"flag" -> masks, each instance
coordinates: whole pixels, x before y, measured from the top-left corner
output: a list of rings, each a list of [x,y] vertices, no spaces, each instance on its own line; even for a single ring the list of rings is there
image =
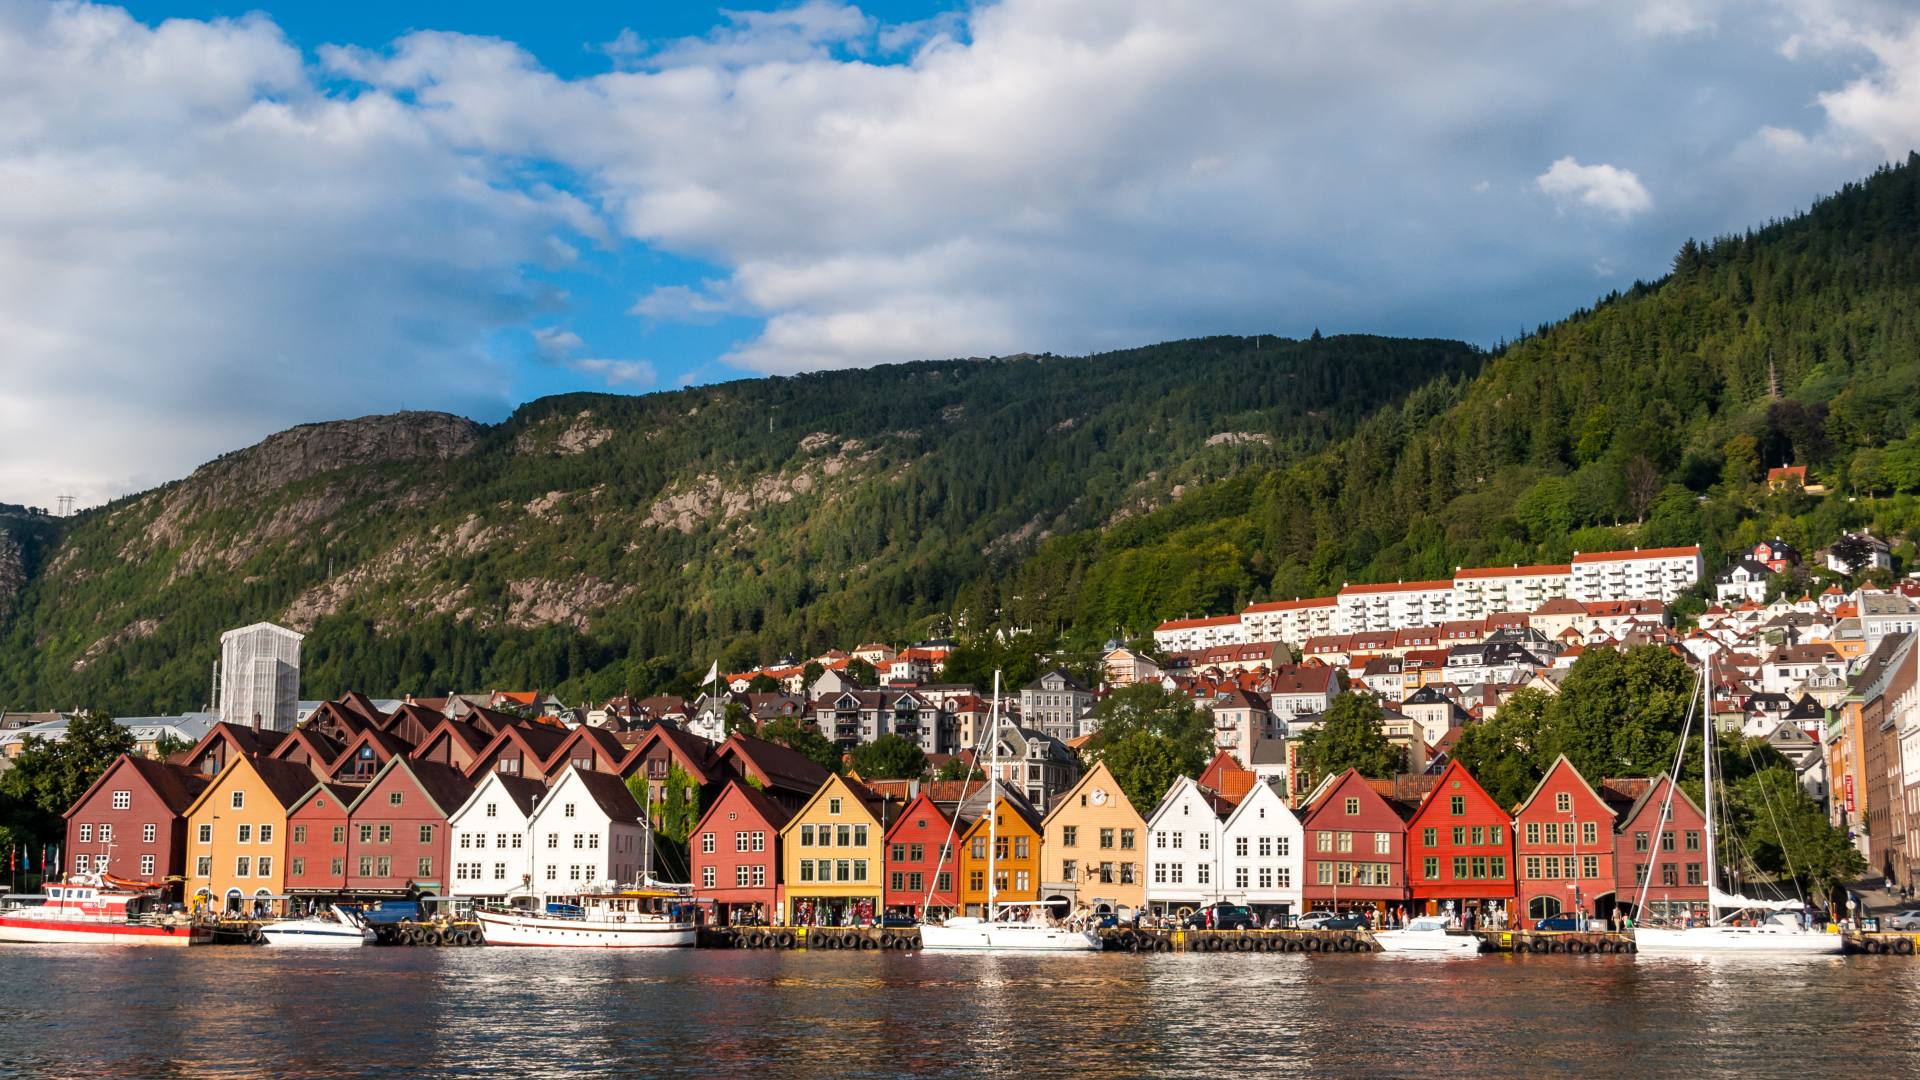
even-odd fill
[[[702,681],[701,685],[705,685],[709,683],[713,683],[717,681],[719,676],[717,664],[717,659],[711,667],[705,678]]]

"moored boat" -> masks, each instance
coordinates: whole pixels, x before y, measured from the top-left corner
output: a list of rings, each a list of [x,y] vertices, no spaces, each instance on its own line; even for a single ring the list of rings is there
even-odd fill
[[[120,944],[180,947],[211,942],[211,929],[196,925],[185,916],[161,913],[163,891],[159,885],[145,882],[126,882],[97,875],[71,875],[60,883],[46,886],[44,904],[19,906],[0,911],[0,942],[47,944]]]
[[[1412,919],[1404,928],[1375,931],[1373,936],[1380,949],[1385,952],[1412,952],[1461,955],[1473,955],[1481,952],[1482,944],[1479,938],[1469,933],[1450,931],[1448,920],[1442,917],[1431,916]]]
[[[356,913],[333,904],[329,911],[301,919],[287,920],[262,925],[260,931],[267,945],[287,947],[357,947],[374,943],[375,931]]]
[[[549,903],[544,911],[498,907],[476,907],[475,916],[483,927],[485,941],[492,945],[604,948],[646,948],[691,947],[695,942],[697,925],[674,909],[688,897],[680,890],[648,887],[581,895],[579,905]]]

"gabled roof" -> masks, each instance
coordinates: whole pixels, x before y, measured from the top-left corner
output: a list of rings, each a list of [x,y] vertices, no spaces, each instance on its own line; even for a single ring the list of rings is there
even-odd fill
[[[554,754],[567,737],[567,733],[561,729],[520,725],[513,725],[502,728],[474,760],[475,767],[494,756],[509,743],[519,746],[524,754],[539,764],[543,773],[554,758]]]
[[[1227,750],[1220,750],[1204,769],[1197,781],[1199,785],[1232,805],[1237,805],[1258,782],[1257,775],[1244,768]]]
[[[825,781],[788,821],[789,828],[793,821],[805,816],[830,792],[839,791],[853,798],[877,825],[881,819],[878,796],[857,781],[835,774],[829,774]]]
[[[249,768],[254,772],[284,810],[294,807],[318,782],[308,766],[263,757],[253,758],[242,755],[231,760],[196,797],[186,812],[187,816],[198,809],[212,791],[221,785],[234,769]]]
[[[1658,795],[1664,801],[1663,784],[1671,784],[1670,774],[1663,773],[1653,779],[1646,788],[1619,819],[1622,828],[1637,819],[1648,804]],[[1682,800],[1697,814],[1705,815],[1699,805],[1692,800],[1682,785],[1672,785],[1678,799]]]
[[[1595,789],[1571,763],[1565,754],[1561,754],[1543,775],[1530,794],[1512,809],[1512,816],[1518,818],[1529,808],[1558,770],[1563,767],[1574,776],[1593,798],[1617,814],[1621,809]]]
[[[341,705],[354,712],[376,726],[387,727],[388,714],[381,712],[365,694],[357,690],[350,691],[338,699]]]
[[[549,758],[549,762],[561,762],[570,757],[576,743],[586,743],[610,764],[617,769],[629,752],[629,748],[618,740],[613,733],[605,729],[583,725],[572,730],[561,742]]]
[[[442,738],[455,741],[477,758],[491,742],[491,738],[479,729],[463,721],[442,717],[439,721],[416,746],[409,756],[420,758]]]
[[[1297,816],[1286,804],[1286,799],[1270,784],[1256,783],[1239,801],[1224,823],[1223,829],[1231,830],[1239,820],[1241,816],[1252,812],[1249,808],[1269,801],[1280,809],[1290,818],[1297,820]]]
[[[479,795],[491,784],[497,785],[501,791],[517,808],[523,818],[530,817],[549,789],[540,780],[493,771],[476,783],[466,803],[462,804],[461,809],[478,799]],[[458,816],[457,810],[448,817]]]
[[[1043,826],[1070,806],[1077,808],[1076,798],[1082,791],[1098,787],[1106,791],[1109,799],[1115,801],[1114,805],[1123,806],[1137,817],[1141,816],[1104,762],[1097,759],[1067,791],[1054,801],[1052,808],[1043,820]]]
[[[783,745],[735,731],[715,752],[716,760],[727,764],[743,776],[754,776],[770,787],[805,795],[815,791],[826,778],[828,771],[804,755]]]
[[[219,742],[230,745],[239,755],[248,757],[265,756],[285,737],[285,733],[224,722],[215,724],[193,749],[185,752],[179,760],[184,763],[196,760],[202,756],[204,750],[212,743]]]
[[[657,745],[664,744],[669,748],[670,755],[702,786],[713,782],[717,765],[717,746],[707,740],[672,724],[662,723],[651,727],[620,762],[619,768],[622,775],[628,775]]]
[[[432,761],[411,761],[403,755],[396,754],[388,759],[380,771],[367,783],[351,809],[357,811],[360,801],[367,797],[394,770],[403,770],[409,773],[417,787],[430,799],[443,816],[450,816],[464,804],[477,786],[477,782],[452,766]]]
[[[174,815],[182,815],[211,782],[211,778],[180,765],[131,754],[121,754],[86,790],[62,816],[69,817],[87,803],[108,780],[123,768],[134,772]]]
[[[285,736],[268,756],[281,760],[287,760],[296,749],[304,748],[323,771],[329,771],[344,751],[344,744],[315,729],[300,726]]]
[[[614,774],[590,771],[569,766],[553,785],[551,790],[557,792],[567,783],[579,783],[610,820],[632,824],[645,824],[643,810],[623,779]]]
[[[349,811],[352,804],[363,795],[366,789],[365,785],[339,783],[327,781],[320,781],[291,806],[287,810],[289,815],[296,813],[317,796],[324,793],[332,796],[344,811]]]
[[[743,799],[756,814],[761,817],[770,829],[777,833],[791,817],[790,813],[782,806],[754,787],[738,779],[729,779],[722,788],[695,827],[695,833],[707,830],[709,820],[731,793]]]

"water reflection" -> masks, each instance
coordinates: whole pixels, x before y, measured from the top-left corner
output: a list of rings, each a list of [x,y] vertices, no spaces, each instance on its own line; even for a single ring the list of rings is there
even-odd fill
[[[490,949],[382,949],[311,955],[255,949],[105,950],[0,948],[0,1072],[23,1075],[87,1072],[132,1076],[690,1075],[1001,1077],[1622,1074],[1683,1071],[1729,1076],[1792,1073],[1914,1075],[1916,1049],[1908,1021],[1920,1004],[1920,965],[1893,956],[1804,960],[1493,956],[1467,959],[1243,954],[1041,956],[676,952],[649,954]]]

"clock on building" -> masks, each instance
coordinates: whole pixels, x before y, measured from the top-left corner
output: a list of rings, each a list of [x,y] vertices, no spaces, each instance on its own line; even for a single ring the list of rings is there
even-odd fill
[[[1107,794],[1104,789],[1096,788],[1091,791],[1090,795],[1092,803],[1097,806],[1104,805],[1107,800]]]

